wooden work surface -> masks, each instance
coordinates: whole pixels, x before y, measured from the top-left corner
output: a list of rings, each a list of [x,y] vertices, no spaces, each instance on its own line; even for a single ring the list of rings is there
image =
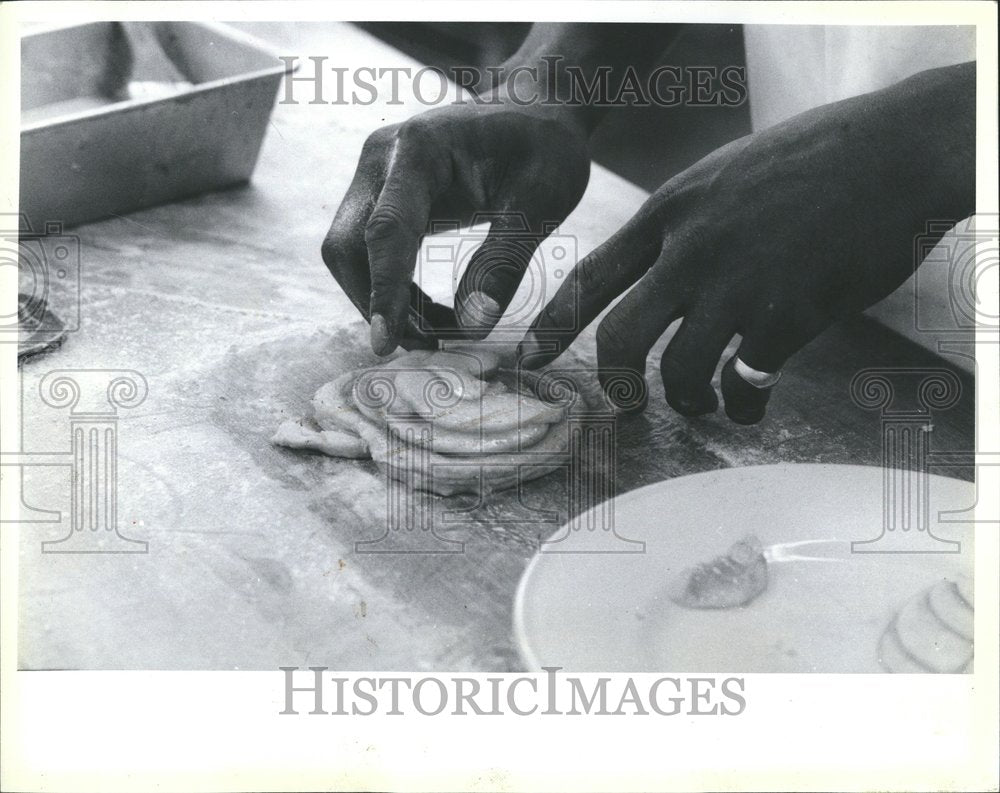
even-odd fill
[[[359,553],[355,544],[385,533],[385,482],[373,463],[337,460],[275,448],[267,441],[282,417],[302,414],[315,388],[349,365],[368,360],[365,327],[318,257],[322,236],[350,180],[361,143],[371,130],[419,111],[410,101],[403,106],[276,106],[252,185],[77,228],[83,255],[82,325],[59,350],[26,362],[22,370],[23,452],[67,450],[67,414],[38,400],[38,382],[51,369],[135,369],[147,379],[150,395],[140,407],[120,411],[118,510],[122,534],[148,542],[148,554],[42,554],[40,543],[67,534],[68,468],[26,468],[23,499],[33,507],[64,511],[64,523],[22,525],[20,663],[23,668],[273,669],[281,665],[319,665],[342,670],[512,670],[520,665],[510,630],[514,595],[521,573],[542,539],[568,518],[565,481],[556,475],[492,497],[465,522],[441,531],[464,544],[460,553]],[[656,384],[646,414],[619,421],[617,456],[619,493],[659,480],[716,468],[783,461],[880,464],[880,416],[853,405],[847,390],[854,373],[869,366],[953,367],[864,318],[831,329],[790,363],[764,423],[750,428],[733,425],[722,414],[690,421],[669,411]],[[350,25],[256,24],[242,26],[299,58],[327,54],[336,65],[415,66],[409,59]],[[596,166],[585,199],[559,232],[575,238],[581,255],[619,228],[644,200],[644,192]],[[934,417],[933,448],[958,451],[973,447],[973,393],[969,380],[960,403]],[[593,327],[577,343],[578,359],[593,364]],[[650,355],[652,375],[664,341]],[[448,509],[451,502],[435,499],[435,510]]]

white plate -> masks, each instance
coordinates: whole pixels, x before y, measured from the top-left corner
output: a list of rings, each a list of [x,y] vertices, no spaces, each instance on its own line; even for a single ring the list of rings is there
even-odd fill
[[[520,583],[515,604],[515,634],[523,661],[530,670],[553,665],[570,671],[695,672],[879,672],[878,639],[902,603],[943,577],[973,576],[973,532],[957,513],[970,508],[977,498],[973,483],[928,475],[930,529],[933,536],[961,544],[947,546],[915,531],[905,535],[902,549],[921,548],[926,552],[852,553],[852,542],[871,540],[883,534],[883,468],[857,466],[789,464],[726,469],[668,480],[627,493],[613,501],[615,533],[645,543],[644,553],[622,553],[637,548],[598,530],[562,528],[531,561]],[[766,546],[806,540],[831,540],[824,561],[778,561],[770,563],[768,590],[745,607],[725,610],[697,610],[678,607],[665,594],[670,581],[683,569],[725,553],[731,544],[752,533]],[[579,527],[598,514],[593,510],[572,523]],[[870,542],[870,550],[889,547]]]

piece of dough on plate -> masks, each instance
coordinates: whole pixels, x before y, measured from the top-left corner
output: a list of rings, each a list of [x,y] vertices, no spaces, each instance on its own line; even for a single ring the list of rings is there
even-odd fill
[[[973,651],[972,642],[956,633],[936,617],[929,604],[929,591],[925,591],[907,602],[900,610],[895,621],[895,631],[900,644],[907,652],[930,670],[941,673],[959,673],[971,658]]]
[[[972,641],[974,637],[974,612],[972,608],[960,594],[955,582],[948,580],[942,580],[931,589],[928,596],[928,604],[935,617],[947,627],[967,640]]]

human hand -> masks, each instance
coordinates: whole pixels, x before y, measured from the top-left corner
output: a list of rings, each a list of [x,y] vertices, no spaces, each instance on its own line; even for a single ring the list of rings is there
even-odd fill
[[[387,355],[398,346],[435,348],[438,334],[447,331],[474,338],[485,337],[510,302],[538,244],[577,204],[590,177],[585,130],[556,108],[518,106],[502,96],[487,96],[487,103],[472,102],[431,110],[402,123],[377,130],[365,141],[356,172],[322,246],[323,261],[359,311],[371,324],[371,343],[376,354]],[[412,281],[420,242],[432,220],[466,225],[482,212],[496,215],[485,242],[473,255],[455,295],[456,311],[433,302]],[[507,228],[519,221],[528,227]]]
[[[665,184],[618,233],[582,260],[533,324],[518,350],[524,367],[534,368],[552,361],[614,298],[639,281],[604,318],[597,329],[598,375],[605,385],[610,371],[623,368],[643,374],[648,351],[674,320],[684,318],[661,358],[660,370],[668,404],[689,417],[715,411],[719,403],[711,381],[721,355],[735,334],[743,336],[736,356],[724,367],[721,384],[727,414],[737,423],[755,423],[762,418],[774,379],[763,377],[755,386],[737,372],[737,359],[760,373],[779,373],[787,359],[839,317],[864,309],[890,293],[914,271],[914,237],[927,233],[927,220],[960,220],[974,212],[975,63],[926,71],[892,87],[811,110],[774,127],[727,144]]]

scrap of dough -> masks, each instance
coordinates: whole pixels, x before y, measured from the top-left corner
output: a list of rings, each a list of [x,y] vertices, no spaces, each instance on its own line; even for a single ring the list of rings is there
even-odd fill
[[[961,596],[957,583],[944,579],[933,587],[928,596],[928,604],[935,617],[945,625],[960,636],[970,641],[974,639],[974,611],[970,604]]]
[[[731,546],[727,554],[683,571],[674,584],[670,597],[677,604],[688,608],[709,609],[719,609],[743,606],[756,598],[766,589],[768,582],[767,564],[760,541],[755,536],[749,535]]]
[[[878,654],[881,665],[889,672],[900,674],[922,674],[931,671],[921,664],[902,647],[899,640],[894,620],[883,634],[879,643]]]
[[[945,673],[961,671],[971,657],[973,649],[971,642],[955,633],[937,619],[929,607],[928,593],[922,593],[903,606],[896,618],[896,633],[902,647],[911,655],[931,671]]]
[[[883,633],[878,650],[880,663],[887,671],[895,673],[957,673],[969,670],[972,666],[974,650],[972,638],[972,607],[961,598],[961,586],[945,579],[920,592],[904,604]]]
[[[270,442],[289,448],[315,450],[331,456],[360,459],[368,459],[370,455],[367,444],[357,435],[346,431],[313,429],[306,427],[303,420],[285,420],[272,437]]]
[[[968,604],[970,608],[974,608],[974,588],[973,581],[970,577],[964,576],[959,576],[956,581],[956,586],[959,596]]]

